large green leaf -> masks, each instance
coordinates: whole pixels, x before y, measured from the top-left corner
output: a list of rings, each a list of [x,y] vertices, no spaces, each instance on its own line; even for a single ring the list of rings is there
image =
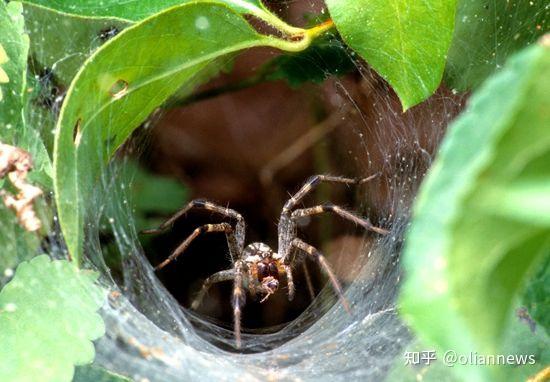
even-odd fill
[[[522,321],[514,314],[511,318],[511,322],[505,334],[501,354],[519,358],[529,356],[526,362],[519,364],[498,365],[505,377],[497,381],[501,382],[505,380],[514,382],[519,381],[527,381],[529,377],[537,374],[544,366],[550,364],[550,338],[544,331],[538,330],[532,331],[529,325]],[[417,382],[420,376],[422,382],[451,382],[470,381],[453,372],[454,367],[458,364],[458,360],[450,358],[445,359],[444,352],[435,352],[436,359],[426,366],[423,361],[419,360],[419,364],[405,364],[404,354],[400,354],[396,357],[390,370],[384,382]],[[422,353],[434,347],[418,341],[413,341],[405,346],[405,351]],[[445,362],[456,362],[446,366]],[[486,354],[477,353],[482,356],[486,356]]]
[[[25,3],[24,8],[25,20],[28,32],[31,38],[31,55],[34,61],[40,68],[35,68],[39,73],[50,72],[59,83],[58,85],[68,85],[86,59],[112,35],[130,25],[130,22],[116,18],[102,17],[87,17],[61,12],[51,8]]]
[[[143,218],[149,214],[165,215],[174,213],[178,209],[182,207],[186,200],[188,195],[187,189],[183,187],[182,183],[172,178],[152,174],[135,163],[131,162],[126,165],[129,169],[126,169],[128,178],[125,183],[130,184],[132,203],[135,213]]]
[[[291,50],[305,47],[303,42],[290,42],[259,34],[239,15],[225,5],[213,2],[200,2],[182,5],[153,16],[123,31],[98,50],[86,63],[73,82],[67,94],[57,127],[54,151],[55,193],[60,222],[70,253],[78,260],[81,255],[83,215],[87,197],[90,193],[102,166],[135,129],[160,105],[172,94],[183,87],[190,91],[201,81],[200,72],[209,71],[211,64],[219,65],[219,58],[247,48],[264,45],[279,47]]]
[[[0,139],[3,143],[12,144],[16,144],[16,132],[21,129],[24,123],[23,114],[24,98],[26,82],[27,55],[29,47],[29,37],[23,32],[23,20],[21,14],[21,4],[14,2],[7,4],[0,2],[0,47],[0,61],[1,65],[0,80],[0,87],[2,90],[2,98],[0,101]]]
[[[35,130],[27,126],[25,119],[27,62],[27,57],[29,46],[29,38],[24,32],[24,26],[21,4],[16,2],[6,4],[0,1],[0,86],[3,96],[0,102],[0,142],[17,146],[26,150],[32,154],[35,166],[33,180],[38,179],[47,186],[50,180],[48,175],[51,171],[51,163],[39,136]],[[8,275],[20,261],[31,258],[39,244],[39,239],[34,234],[30,234],[20,227],[13,211],[7,209],[0,200],[0,247],[3,253],[0,257],[0,270],[7,270]],[[0,273],[0,287],[4,284],[6,279],[4,275]],[[9,182],[0,183],[0,188],[6,186]]]
[[[109,189],[105,198],[105,209],[102,217],[101,226],[109,227],[109,219],[114,218],[118,226],[128,226],[133,225],[137,231],[160,225],[167,217],[183,207],[188,198],[188,191],[181,182],[175,179],[150,173],[134,161],[129,160],[119,163],[115,163],[115,167],[124,167],[115,171],[120,174],[120,183],[125,185],[123,189]],[[132,210],[132,221],[127,220],[131,217],[120,211],[120,200],[127,200]]]
[[[544,330],[532,330],[529,324],[519,318],[516,313],[512,319],[504,334],[502,349],[501,354],[524,355],[528,355],[533,357],[535,362],[527,362],[521,365],[507,365],[501,366],[501,372],[498,381],[528,381],[530,377],[540,373],[545,366],[550,365],[550,338]]]
[[[197,0],[135,0],[131,1],[109,0],[104,0],[100,2],[96,0],[24,0],[25,3],[41,5],[61,12],[88,17],[114,17],[128,21],[138,21],[171,7],[187,3],[197,2]],[[264,9],[263,3],[259,0],[219,0],[220,3],[225,3],[233,9],[245,14],[253,12],[257,9]]]
[[[478,86],[484,79],[503,66],[508,56],[518,50],[528,45],[548,31],[548,20],[550,20],[550,9],[546,0],[517,1],[495,1],[459,0],[457,10],[455,29],[445,72],[445,81],[449,86],[462,91]]]
[[[0,86],[4,88],[4,95],[0,103],[0,142],[18,146],[28,151],[32,154],[35,167],[35,174],[34,179],[38,179],[44,185],[49,185],[52,170],[50,160],[40,137],[36,130],[26,123],[27,99],[27,60],[29,49],[29,38],[24,29],[23,9],[20,2],[11,2],[7,4],[1,2],[0,7],[0,46],[4,47],[0,49],[0,62],[4,61],[1,66],[5,77],[8,81]]]
[[[526,305],[527,309],[533,320],[540,324],[550,337],[550,252],[547,254],[544,262],[530,280],[526,289],[526,293],[523,297],[523,303]]]
[[[24,0],[25,14],[27,28],[31,37],[31,55],[38,68],[34,68],[39,74],[46,71],[52,72],[56,80],[62,85],[68,85],[84,61],[100,46],[108,39],[112,37],[128,26],[169,8],[186,3],[196,3],[198,0],[163,0],[157,1],[139,0],[128,2],[121,2],[117,0],[110,0],[99,2],[91,0],[56,1],[44,0]],[[285,23],[265,8],[260,0],[217,0],[239,13],[253,15],[271,24],[285,33],[302,33],[301,29],[295,28]]]
[[[2,203],[0,206],[0,247],[2,252],[0,255],[0,288],[8,282],[15,267],[22,261],[30,259],[36,254],[35,252],[41,242],[38,237],[26,231],[19,225],[14,213],[10,210],[6,209]]]
[[[31,56],[38,67],[34,69],[39,73],[52,72],[56,81],[61,85],[68,85],[80,67],[91,54],[108,39],[113,37],[123,29],[135,23],[173,6],[186,3],[193,3],[197,0],[166,0],[156,1],[140,0],[129,2],[121,2],[117,0],[103,1],[99,3],[94,0],[56,1],[43,0],[25,0],[24,4],[27,29],[31,37]],[[299,30],[288,25],[266,10],[262,3],[258,0],[216,0],[220,3],[224,3],[232,9],[243,14],[252,14],[284,31],[292,33]]]
[[[87,271],[78,270],[74,265],[64,260],[52,261],[46,256],[42,255],[19,265],[13,279],[0,291],[0,372],[0,380],[23,382],[29,381],[54,382],[71,381],[75,364],[82,365],[92,361],[95,353],[92,341],[103,335],[105,329],[103,319],[95,312],[104,302],[103,290],[94,284],[97,275]]]
[[[438,87],[442,77],[447,54],[453,31],[455,12],[455,0],[443,1],[417,0],[356,0],[352,1],[338,0],[327,0],[326,2],[334,22],[343,39],[373,67],[393,88],[398,95],[405,110],[421,102],[430,96]]]
[[[466,111],[451,127],[438,157],[421,189],[415,208],[413,222],[407,237],[404,259],[406,278],[400,301],[402,310],[409,322],[425,339],[443,349],[452,349],[465,354],[473,350],[497,355],[512,306],[530,270],[544,252],[550,248],[550,222],[548,218],[548,204],[550,200],[550,136],[548,132],[550,103],[547,92],[550,87],[550,49],[541,43],[522,52],[507,63],[506,67],[473,95]],[[487,380],[491,368],[470,368],[463,371],[468,381]]]

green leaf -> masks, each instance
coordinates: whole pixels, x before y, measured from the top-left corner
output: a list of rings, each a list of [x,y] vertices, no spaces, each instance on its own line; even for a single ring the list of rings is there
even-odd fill
[[[38,179],[48,185],[50,180],[48,174],[51,170],[51,163],[40,138],[33,129],[27,126],[25,119],[26,95],[27,57],[29,46],[29,39],[24,30],[21,3],[11,1],[8,5],[0,1],[0,86],[4,98],[0,102],[0,142],[20,147],[30,152],[33,157],[35,168],[34,174],[29,179],[34,180]],[[39,243],[39,238],[20,227],[13,211],[9,210],[0,201],[0,247],[4,253],[0,256],[0,270],[10,272],[20,261],[28,259],[34,255]],[[6,282],[7,277],[0,273],[0,287]],[[0,188],[4,187],[10,182],[0,183]]]
[[[174,0],[148,1],[140,0],[122,3],[117,0],[110,0],[99,3],[95,0],[73,1],[28,0],[24,2],[26,25],[31,38],[31,55],[35,63],[39,67],[38,74],[51,70],[59,84],[68,86],[76,73],[85,60],[101,45],[125,28],[172,6],[185,3],[196,2],[196,0]],[[260,0],[217,0],[217,2],[225,4],[234,10],[243,14],[252,14],[286,33],[297,33],[302,31],[297,28],[293,28],[279,19],[265,8]]]
[[[104,292],[94,284],[97,275],[91,272],[79,270],[72,264],[62,260],[52,261],[44,254],[19,265],[13,279],[0,291],[0,360],[0,380],[22,382],[29,381],[54,382],[71,381],[75,365],[82,365],[92,361],[95,353],[92,341],[102,336],[105,330],[103,320],[96,312],[104,301]]]
[[[6,4],[0,1],[0,91],[3,95],[0,101],[0,143],[16,144],[16,131],[21,128],[23,123],[23,95],[25,86],[26,64],[26,57],[28,49],[28,38],[24,33],[17,13],[20,6],[16,3]],[[4,253],[0,258],[0,269],[10,272],[17,264],[21,260],[29,258],[32,254],[32,248],[36,248],[38,241],[34,236],[27,233],[19,226],[13,212],[5,207],[0,200],[0,247]],[[0,287],[5,283],[5,276],[0,273]],[[4,188],[5,184],[1,183],[0,188]]]
[[[91,365],[87,365],[85,366],[80,366],[76,367],[73,382],[131,382],[131,379],[121,375],[113,373],[103,368],[97,366]]]
[[[512,355],[531,355],[535,360],[534,364],[527,362],[522,365],[504,365],[499,368],[498,381],[524,381],[540,372],[545,366],[550,364],[550,337],[546,334],[544,330],[538,330],[532,331],[527,323],[521,321],[517,316],[512,319],[510,324],[507,328],[504,337],[501,354]]]
[[[415,206],[413,222],[407,236],[404,258],[406,280],[401,293],[401,308],[406,318],[424,339],[442,349],[451,349],[465,353],[476,351],[498,355],[510,312],[530,270],[550,247],[550,225],[546,215],[550,195],[547,191],[541,199],[541,190],[547,190],[550,179],[550,136],[548,132],[548,112],[550,105],[547,92],[550,87],[550,49],[540,44],[523,51],[508,62],[505,68],[474,94],[466,111],[451,127],[442,145],[439,155],[422,187]],[[471,368],[461,370],[469,381],[488,380],[490,368]],[[543,202],[537,216],[532,195]],[[530,206],[527,215],[516,206]]]
[[[60,12],[88,17],[100,17],[117,18],[129,21],[138,21],[165,10],[168,8],[186,3],[195,2],[198,0],[138,0],[122,2],[119,0],[104,0],[100,2],[96,0],[24,0],[25,3],[44,6]],[[218,2],[226,4],[235,10],[244,14],[248,14],[255,9],[264,9],[263,3],[259,0],[219,0]]]
[[[54,151],[55,194],[60,223],[70,252],[78,262],[81,256],[82,230],[87,199],[102,167],[116,150],[141,123],[160,105],[179,89],[185,87],[190,92],[201,79],[201,72],[210,70],[210,65],[219,65],[220,58],[244,49],[263,45],[289,49],[304,49],[309,42],[290,42],[259,34],[239,15],[224,5],[211,2],[199,2],[174,7],[126,29],[103,46],[87,61],[69,88],[57,126]]]
[[[101,223],[102,230],[111,225],[110,221],[115,221],[118,226],[131,226],[138,231],[160,225],[165,218],[183,207],[188,198],[188,192],[182,183],[173,178],[151,174],[134,161],[130,160],[121,163],[117,163],[115,167],[123,167],[120,176],[120,183],[126,186],[121,189],[115,188],[105,192],[109,195],[105,198],[105,207]],[[133,212],[132,217],[120,210],[119,200],[128,200]]]
[[[22,261],[31,259],[36,254],[36,250],[39,246],[40,240],[37,236],[25,231],[18,223],[15,214],[0,202],[0,246],[2,253],[0,256],[0,288],[8,282],[15,267]]]
[[[550,337],[550,251],[546,256],[546,258],[535,271],[533,277],[530,279],[523,297],[523,301],[532,319],[544,329]]]
[[[38,179],[43,185],[50,186],[52,170],[50,159],[37,131],[26,123],[27,93],[27,59],[29,48],[29,38],[24,29],[23,9],[20,2],[11,2],[7,4],[0,2],[0,47],[0,60],[3,64],[1,70],[9,81],[4,86],[4,98],[0,103],[0,142],[17,146],[32,153],[35,170],[31,178]],[[2,75],[0,72],[0,84]]]
[[[510,324],[505,333],[502,350],[499,354],[521,357],[532,357],[522,364],[498,365],[499,381],[526,381],[529,377],[538,373],[544,366],[550,364],[550,339],[544,331],[531,331],[529,325],[513,316]],[[396,357],[384,382],[416,382],[420,380],[424,382],[449,382],[470,381],[458,375],[454,374],[453,370],[456,365],[452,366],[445,365],[444,352],[435,352],[436,359],[426,366],[421,359],[418,365],[405,364],[405,352],[418,352],[421,356],[424,351],[433,351],[433,347],[417,341],[404,345],[404,351]],[[487,354],[477,353],[479,357],[496,356],[493,354]],[[463,354],[466,358],[470,357],[470,352]],[[479,366],[485,368],[490,366]]]
[[[327,5],[333,20],[344,41],[360,55],[391,85],[399,97],[405,110],[421,102],[430,96],[438,87],[442,77],[447,53],[452,38],[455,14],[455,0],[443,1],[417,0],[356,0],[352,1],[336,0],[326,0]]]
[[[138,214],[144,217],[148,214],[157,214],[162,215],[167,214],[171,214],[182,207],[187,198],[188,193],[181,183],[172,178],[152,174],[148,172],[135,163],[129,163],[130,168],[127,174],[133,178],[128,179],[131,189],[132,204]]]
[[[447,85],[461,91],[477,87],[487,77],[503,66],[508,56],[518,50],[528,45],[548,31],[548,20],[550,20],[550,9],[546,0],[519,1],[495,1],[459,0],[455,24],[455,29],[446,67],[444,80]]]
[[[132,24],[128,21],[105,17],[86,17],[60,12],[48,7],[37,6],[26,2],[24,8],[25,21],[31,40],[31,46],[30,53],[34,61],[41,67],[42,71],[51,70],[59,84],[68,86],[80,67],[88,57],[110,37]]]
[[[41,66],[42,71],[52,70],[60,84],[68,85],[84,61],[102,44],[128,26],[178,5],[198,2],[194,0],[162,0],[158,1],[138,0],[122,3],[118,0],[106,0],[99,3],[95,0],[52,1],[47,0],[24,0],[27,25],[31,38],[31,54],[34,60]],[[270,24],[284,33],[289,34],[302,33],[303,29],[291,27],[266,9],[260,0],[206,0],[225,4],[237,13],[252,15]],[[56,28],[51,27],[56,24]]]
[[[24,123],[23,116],[23,103],[26,85],[27,54],[29,47],[29,37],[24,33],[21,12],[22,8],[20,3],[12,2],[8,4],[0,1],[0,47],[0,61],[1,65],[0,80],[0,86],[2,93],[2,100],[0,100],[0,141],[7,144],[16,144],[16,131],[21,128]]]

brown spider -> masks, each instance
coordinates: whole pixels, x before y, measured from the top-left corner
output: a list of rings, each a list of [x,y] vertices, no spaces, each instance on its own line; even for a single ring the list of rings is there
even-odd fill
[[[234,330],[237,349],[241,344],[241,309],[245,302],[245,288],[253,297],[262,296],[262,302],[268,299],[279,287],[279,279],[285,274],[288,287],[288,299],[292,300],[295,292],[291,268],[291,250],[296,249],[301,250],[316,260],[329,278],[344,308],[349,312],[349,307],[339,282],[322,254],[314,247],[297,238],[297,227],[296,220],[302,217],[328,212],[332,212],[369,230],[382,234],[388,234],[386,230],[372,225],[368,219],[359,217],[335,205],[326,204],[308,208],[294,209],[304,196],[321,182],[349,184],[363,184],[378,175],[371,176],[360,180],[326,175],[317,175],[310,178],[295,195],[286,202],[282,210],[278,226],[278,251],[274,252],[269,246],[263,243],[252,243],[245,247],[245,223],[243,217],[235,211],[203,200],[194,200],[156,229],[143,231],[143,233],[157,233],[169,227],[179,218],[194,208],[206,209],[230,218],[235,222],[234,226],[228,223],[208,224],[199,227],[180,244],[167,259],[157,266],[155,270],[161,269],[173,261],[186,250],[192,241],[202,233],[215,232],[225,232],[233,267],[216,273],[206,279],[201,290],[192,303],[192,309],[197,309],[209,288],[215,283],[232,280],[234,284],[233,288]]]

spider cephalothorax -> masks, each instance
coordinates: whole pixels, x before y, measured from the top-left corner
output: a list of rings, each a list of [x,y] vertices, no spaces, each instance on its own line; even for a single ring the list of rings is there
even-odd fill
[[[194,200],[164,223],[157,229],[144,231],[150,233],[161,231],[172,225],[174,221],[191,209],[198,208],[209,210],[231,219],[232,224],[226,222],[215,224],[209,224],[199,227],[177,247],[169,257],[156,267],[157,271],[177,258],[197,236],[203,233],[214,232],[221,232],[225,233],[233,264],[232,268],[218,272],[206,279],[201,290],[191,305],[196,310],[212,284],[224,281],[233,281],[233,294],[232,303],[234,311],[234,330],[237,348],[241,345],[241,310],[246,300],[246,290],[254,297],[261,296],[263,302],[279,289],[281,276],[285,275],[288,288],[288,299],[292,300],[294,296],[294,286],[291,267],[293,259],[291,252],[295,250],[301,251],[317,261],[330,280],[344,308],[349,311],[349,307],[339,282],[322,254],[315,248],[297,237],[297,219],[327,212],[332,212],[367,229],[380,234],[387,234],[386,230],[373,226],[367,218],[362,218],[338,206],[326,204],[308,208],[295,208],[302,199],[322,181],[334,183],[353,184],[361,184],[374,178],[373,176],[361,180],[325,175],[317,175],[309,179],[296,194],[285,203],[278,224],[278,248],[276,252],[264,243],[252,243],[245,247],[245,222],[241,215],[235,211],[203,200]]]
[[[280,256],[264,243],[252,243],[245,248],[243,252],[243,258],[247,266],[248,274],[248,288],[254,297],[257,293],[263,295],[262,302],[266,300],[271,295],[276,292],[279,286],[279,280],[281,275],[286,273]]]

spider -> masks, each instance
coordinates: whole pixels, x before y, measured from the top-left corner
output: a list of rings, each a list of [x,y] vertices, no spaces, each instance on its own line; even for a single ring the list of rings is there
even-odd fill
[[[101,42],[105,42],[112,38],[116,36],[120,31],[116,26],[112,26],[104,29],[99,32],[98,36],[101,41]]]
[[[378,174],[362,179],[356,179],[325,175],[317,175],[308,179],[298,192],[284,204],[278,225],[278,251],[274,251],[266,244],[258,242],[245,246],[245,222],[242,216],[235,211],[204,200],[193,200],[157,228],[143,231],[141,233],[158,233],[168,228],[179,218],[192,209],[205,209],[231,219],[233,224],[225,222],[216,224],[207,224],[197,228],[161,263],[154,270],[160,270],[175,260],[187,249],[193,240],[203,233],[221,232],[225,233],[232,262],[232,268],[215,273],[206,279],[200,291],[190,306],[195,310],[199,307],[206,293],[213,284],[225,281],[233,281],[232,303],[234,316],[234,334],[237,348],[241,347],[241,311],[246,299],[245,290],[254,298],[261,296],[261,302],[265,301],[279,289],[281,276],[286,275],[289,302],[293,299],[295,292],[291,267],[294,260],[291,256],[292,250],[299,250],[316,260],[329,279],[344,308],[350,313],[349,304],[345,298],[340,283],[325,258],[316,248],[297,237],[297,219],[327,212],[332,212],[364,228],[382,235],[388,234],[387,230],[372,225],[368,218],[362,218],[336,205],[326,204],[313,207],[295,209],[299,202],[321,182],[360,185],[376,177]]]

